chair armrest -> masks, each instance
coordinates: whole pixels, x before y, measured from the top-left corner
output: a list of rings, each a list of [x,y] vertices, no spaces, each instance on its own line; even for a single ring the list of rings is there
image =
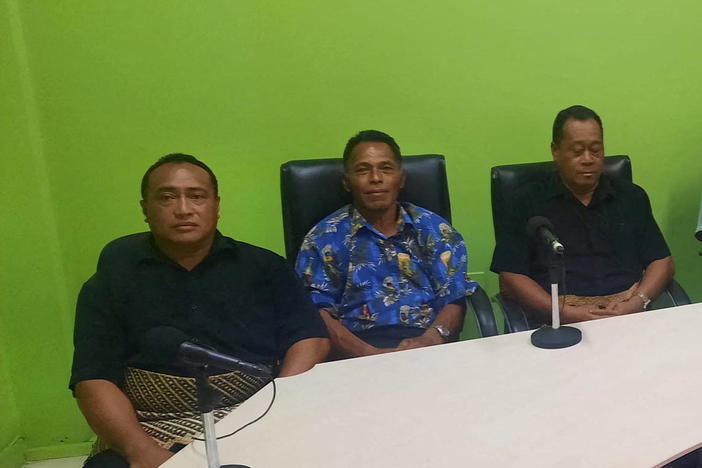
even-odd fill
[[[468,297],[467,303],[473,310],[475,314],[479,331],[482,337],[494,336],[498,335],[497,325],[490,300],[485,291],[480,287],[479,285],[472,295]]]
[[[675,306],[686,305],[691,303],[690,298],[678,282],[673,278],[664,291],[665,294],[668,294],[671,300]]]
[[[510,333],[528,330],[531,328],[529,325],[526,315],[521,305],[507,298],[500,293],[495,296],[502,311],[504,318],[504,333]]]

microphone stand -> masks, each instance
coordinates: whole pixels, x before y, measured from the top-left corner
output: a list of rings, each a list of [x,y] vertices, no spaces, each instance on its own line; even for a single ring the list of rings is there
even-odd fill
[[[566,326],[560,326],[560,319],[558,287],[559,280],[564,269],[563,255],[564,249],[562,246],[558,249],[552,246],[549,250],[550,259],[549,264],[549,276],[551,284],[552,326],[545,325],[532,333],[531,338],[532,344],[537,347],[547,349],[558,349],[572,346],[580,342],[582,338],[582,334],[580,330],[574,327]]]
[[[251,468],[245,465],[220,465],[216,434],[214,424],[214,416],[213,411],[217,406],[222,397],[217,390],[209,384],[208,375],[208,365],[196,366],[195,378],[196,383],[198,406],[203,422],[207,464],[208,468]]]

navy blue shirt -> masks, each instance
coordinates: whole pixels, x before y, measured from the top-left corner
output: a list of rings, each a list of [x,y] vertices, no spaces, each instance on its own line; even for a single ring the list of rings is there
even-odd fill
[[[597,296],[613,294],[627,289],[642,277],[643,271],[652,261],[670,256],[670,251],[653,217],[649,200],[643,189],[627,181],[602,175],[589,205],[585,206],[564,186],[558,174],[554,173],[543,179],[523,187],[510,197],[512,204],[509,208],[509,220],[504,229],[496,233],[496,244],[491,267],[493,272],[511,272],[529,276],[550,293],[550,283],[548,273],[548,256],[537,240],[527,238],[525,227],[532,216],[544,216],[554,224],[554,232],[565,246],[566,290],[559,293],[586,296]]]
[[[211,252],[203,261],[190,271],[169,259],[157,249],[150,233],[141,233],[120,238],[108,244],[101,253],[96,273],[84,284],[78,299],[74,336],[75,349],[70,387],[83,380],[104,379],[120,384],[126,365],[176,375],[190,375],[190,368],[175,362],[168,356],[154,356],[154,350],[145,353],[141,346],[142,336],[155,326],[169,326],[179,329],[202,344],[250,362],[274,365],[281,361],[290,346],[302,339],[328,336],[325,326],[305,289],[287,262],[272,252],[217,234]]]

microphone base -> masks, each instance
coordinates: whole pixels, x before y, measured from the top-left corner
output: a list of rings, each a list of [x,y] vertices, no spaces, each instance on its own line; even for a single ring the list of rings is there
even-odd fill
[[[579,343],[582,338],[582,334],[580,330],[576,328],[568,326],[561,326],[556,329],[545,325],[532,333],[531,337],[531,341],[534,346],[544,349],[559,349],[569,347]]]

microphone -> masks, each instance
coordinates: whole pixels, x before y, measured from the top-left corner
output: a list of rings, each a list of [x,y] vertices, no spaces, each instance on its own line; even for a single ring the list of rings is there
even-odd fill
[[[554,254],[564,254],[564,247],[553,233],[553,225],[548,219],[542,216],[534,216],[527,221],[526,232],[529,237],[538,237],[547,244]]]
[[[158,361],[166,360],[171,362],[176,360],[193,365],[207,365],[230,371],[242,371],[257,377],[270,378],[273,373],[267,367],[247,362],[209,348],[197,344],[195,340],[190,338],[182,331],[173,327],[165,326],[157,326],[146,332],[141,339],[141,348],[144,355],[151,357],[158,357]]]

